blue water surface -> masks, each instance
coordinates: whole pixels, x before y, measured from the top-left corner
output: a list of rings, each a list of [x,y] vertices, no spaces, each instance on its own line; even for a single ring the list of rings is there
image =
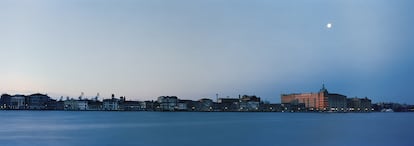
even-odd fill
[[[414,146],[414,113],[262,113],[216,112],[212,113],[208,112],[85,112],[63,111],[0,111],[0,145],[27,145],[60,146],[86,145],[90,146],[113,145],[163,146],[283,146],[295,145],[320,146],[347,146],[352,145],[375,146],[388,146],[392,145],[405,146]]]

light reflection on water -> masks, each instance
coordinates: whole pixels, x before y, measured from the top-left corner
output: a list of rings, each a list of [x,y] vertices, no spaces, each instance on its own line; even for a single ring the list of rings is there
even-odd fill
[[[142,145],[149,146],[178,145],[240,145],[316,145],[320,146],[337,145],[389,145],[410,146],[414,145],[412,128],[414,130],[414,113],[327,113],[206,113],[178,112],[172,113],[150,112],[81,112],[59,111],[0,111],[0,145]]]

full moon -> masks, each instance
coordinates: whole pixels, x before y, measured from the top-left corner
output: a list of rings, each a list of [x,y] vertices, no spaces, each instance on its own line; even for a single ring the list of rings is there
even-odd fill
[[[328,23],[327,25],[326,23],[326,28],[330,29],[332,27],[332,23]]]

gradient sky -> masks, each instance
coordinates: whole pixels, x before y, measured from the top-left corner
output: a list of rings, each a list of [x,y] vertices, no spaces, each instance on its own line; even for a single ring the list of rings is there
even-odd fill
[[[95,96],[98,91],[102,97],[110,97],[111,93],[131,99],[141,100],[154,99],[162,95],[176,95],[183,99],[198,99],[204,97],[214,98],[216,93],[223,97],[236,97],[240,94],[254,94],[272,102],[280,102],[280,93],[317,92],[324,82],[330,92],[339,93],[352,97],[369,97],[375,102],[389,101],[414,104],[414,39],[414,19],[413,0],[277,0],[130,0],[38,0],[0,0],[0,93],[46,93],[55,98],[62,96],[78,97],[82,91],[89,97]],[[327,23],[333,23],[332,29],[325,28]]]

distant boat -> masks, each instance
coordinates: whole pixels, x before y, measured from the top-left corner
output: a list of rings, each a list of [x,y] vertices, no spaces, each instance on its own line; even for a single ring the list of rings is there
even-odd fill
[[[382,109],[381,112],[394,112],[393,109]]]

